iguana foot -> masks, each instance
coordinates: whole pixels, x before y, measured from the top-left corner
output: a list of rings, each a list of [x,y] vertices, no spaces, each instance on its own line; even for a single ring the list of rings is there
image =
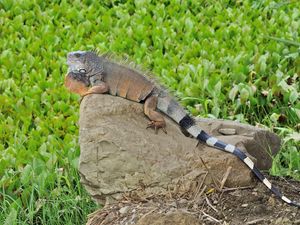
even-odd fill
[[[162,128],[161,129],[165,132],[163,133],[167,133],[166,128],[165,130],[166,125],[165,121],[161,113],[160,113],[156,111],[157,101],[157,97],[155,96],[151,96],[147,98],[144,105],[144,112],[151,121],[148,125],[147,128],[154,128],[156,134],[158,133],[158,129]]]
[[[165,130],[166,125],[165,121],[152,121],[150,122],[149,122],[146,128],[146,129],[150,128],[154,128],[156,134],[157,134],[159,129],[161,128],[163,131],[163,132],[167,134],[166,128]]]

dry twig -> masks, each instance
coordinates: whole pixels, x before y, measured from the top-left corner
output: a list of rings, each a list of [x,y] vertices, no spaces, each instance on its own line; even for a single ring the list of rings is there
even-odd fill
[[[202,182],[198,185],[197,190],[195,193],[194,200],[192,201],[194,201],[200,197],[202,195],[206,188],[206,186],[205,184],[203,189],[202,187],[203,185],[207,176],[208,172],[206,172],[203,179],[202,178]]]
[[[217,223],[221,223],[221,221],[208,214],[203,211],[201,211],[203,214],[211,220]]]
[[[210,170],[207,166],[203,159],[200,157],[199,158],[206,169],[212,180],[214,184],[217,189],[219,188],[219,186],[216,181],[213,175],[210,171]],[[218,191],[220,191],[219,189]]]
[[[206,201],[208,205],[209,206],[216,212],[218,212],[218,210],[212,205],[207,197],[205,197]]]
[[[266,219],[262,218],[258,218],[260,219],[253,220],[246,223],[248,225],[261,224],[259,223],[263,221]]]
[[[226,171],[221,182],[220,186],[220,190],[222,190],[224,186],[226,181],[227,181],[229,175],[232,169],[232,168],[233,167],[229,166]]]

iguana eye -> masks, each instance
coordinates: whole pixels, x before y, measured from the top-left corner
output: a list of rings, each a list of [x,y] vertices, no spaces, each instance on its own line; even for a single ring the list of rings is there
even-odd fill
[[[82,68],[78,70],[80,73],[86,73],[86,69]]]

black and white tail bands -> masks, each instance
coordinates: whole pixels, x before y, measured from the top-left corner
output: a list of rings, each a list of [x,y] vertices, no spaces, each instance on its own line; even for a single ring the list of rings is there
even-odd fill
[[[185,129],[185,130],[198,140],[207,144],[208,145],[220,150],[234,154],[236,156],[245,163],[264,185],[273,192],[276,196],[280,198],[285,202],[290,205],[295,206],[300,208],[300,204],[296,202],[289,199],[280,193],[280,191],[267,180],[264,176],[254,164],[252,160],[243,152],[239,149],[233,145],[224,143],[225,142],[220,141],[216,138],[209,135],[198,127],[193,120],[177,102],[172,99],[168,97],[158,98],[158,103],[157,108],[161,111],[167,115],[179,124],[181,128]]]

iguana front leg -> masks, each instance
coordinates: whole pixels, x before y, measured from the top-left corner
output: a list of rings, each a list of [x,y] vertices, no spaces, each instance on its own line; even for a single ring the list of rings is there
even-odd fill
[[[76,75],[69,73],[65,78],[65,85],[71,93],[72,92],[78,94],[82,97],[83,97],[90,94],[103,94],[107,92],[108,92],[108,85],[102,81],[98,82],[91,87],[88,86],[87,82],[85,77],[83,76]]]
[[[80,95],[81,97],[79,101],[79,103],[81,103],[84,97],[91,94],[103,94],[107,92],[108,92],[108,86],[107,84],[102,82],[102,83],[99,84],[90,88],[84,93]]]
[[[166,133],[167,133],[165,128],[166,126],[166,124],[162,114],[156,111],[157,101],[157,97],[155,96],[150,96],[145,100],[144,107],[144,111],[145,115],[152,121],[148,124],[147,128],[154,128],[156,133],[157,133],[160,128]]]
[[[108,92],[108,88],[109,89],[107,84],[103,82],[98,83],[97,85],[93,86],[86,91],[83,95],[81,95],[82,98],[86,96],[86,95],[93,94],[103,94]]]
[[[73,77],[68,74],[65,78],[65,82],[64,83],[68,90],[74,93],[80,94],[81,98],[80,102],[84,96],[91,94],[102,94],[108,92],[108,86],[106,83],[102,82],[100,82],[95,85],[91,87],[89,87],[82,81],[74,79]]]

